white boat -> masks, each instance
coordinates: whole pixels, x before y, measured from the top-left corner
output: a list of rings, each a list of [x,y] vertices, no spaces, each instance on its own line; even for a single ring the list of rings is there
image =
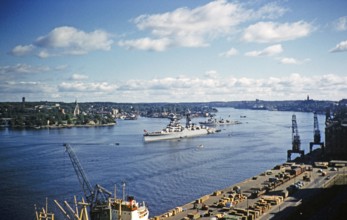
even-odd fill
[[[218,120],[216,118],[212,117],[211,117],[206,121],[202,122],[198,122],[202,125],[209,126],[226,125],[231,125],[240,124],[242,123],[238,121],[226,120],[222,119]]]
[[[186,119],[186,126],[182,126],[180,123],[178,118],[174,115],[174,116],[169,119],[171,119],[169,124],[163,130],[154,132],[147,132],[145,129],[144,140],[146,142],[163,140],[176,139],[185,138],[190,137],[204,135],[212,133],[216,133],[214,128],[208,128],[210,127],[196,125],[192,123],[190,118],[190,114],[187,114]]]

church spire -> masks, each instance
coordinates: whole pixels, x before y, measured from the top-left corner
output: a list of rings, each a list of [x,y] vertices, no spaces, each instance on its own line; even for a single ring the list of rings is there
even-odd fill
[[[75,116],[76,116],[80,114],[80,111],[79,106],[77,102],[77,98],[75,101],[74,117]]]

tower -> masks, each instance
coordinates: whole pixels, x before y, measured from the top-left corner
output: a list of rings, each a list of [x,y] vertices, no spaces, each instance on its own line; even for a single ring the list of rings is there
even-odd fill
[[[74,116],[76,116],[80,114],[80,111],[78,103],[77,102],[77,98],[75,102],[75,106],[74,113],[73,112]]]
[[[25,106],[25,97],[22,97],[22,107],[24,110]]]

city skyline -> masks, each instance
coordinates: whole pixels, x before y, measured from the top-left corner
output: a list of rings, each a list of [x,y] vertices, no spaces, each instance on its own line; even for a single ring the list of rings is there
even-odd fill
[[[72,102],[76,99],[80,102],[104,101],[115,102],[198,102],[254,100],[291,100],[306,99],[307,95],[316,100],[339,100],[346,98],[347,90],[347,11],[347,2],[342,0],[324,1],[295,1],[287,0],[267,1],[263,0],[233,1],[222,0],[212,1],[162,1],[157,0],[143,1],[113,1],[109,0],[101,2],[89,1],[26,1],[17,0],[2,2],[0,25],[1,30],[0,57],[0,101],[20,101],[25,96],[27,101],[57,101]]]

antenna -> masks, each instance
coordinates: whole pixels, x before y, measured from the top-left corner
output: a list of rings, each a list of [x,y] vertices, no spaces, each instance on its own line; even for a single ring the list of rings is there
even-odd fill
[[[122,188],[123,192],[123,196],[122,194],[123,198],[123,201],[125,201],[125,189],[126,185],[124,180],[122,185],[123,189]]]

